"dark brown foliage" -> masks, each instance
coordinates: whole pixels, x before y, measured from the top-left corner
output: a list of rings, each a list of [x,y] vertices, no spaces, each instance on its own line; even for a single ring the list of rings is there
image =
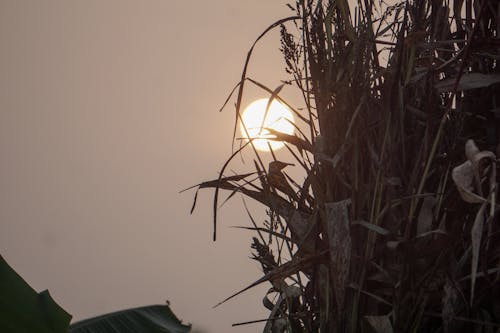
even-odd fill
[[[287,142],[291,162],[303,167],[307,177],[303,182],[282,178],[288,188],[279,188],[267,182],[268,170],[256,150],[256,178],[249,180],[249,175],[223,177],[199,186],[216,188],[216,203],[219,188],[241,193],[267,205],[269,216],[263,228],[254,225],[262,239],[254,239],[255,258],[263,267],[265,276],[255,283],[271,282],[275,298],[264,297],[271,312],[265,332],[497,332],[500,327],[500,223],[498,216],[497,166],[500,107],[500,49],[499,28],[500,1],[460,0],[406,1],[389,6],[379,1],[360,0],[354,8],[345,0],[303,0],[291,5],[297,16],[270,27],[281,27],[281,44],[289,83],[297,86],[303,93],[305,112],[299,112],[302,123],[297,125],[302,131],[292,138],[276,133],[276,140]],[[246,77],[247,61],[239,88],[237,110],[239,116],[244,81],[250,80],[271,94],[272,90]],[[272,98],[284,100],[276,92]]]

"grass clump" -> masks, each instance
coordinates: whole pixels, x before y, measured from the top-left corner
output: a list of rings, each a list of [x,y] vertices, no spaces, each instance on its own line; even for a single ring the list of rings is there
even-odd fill
[[[262,154],[255,149],[254,170],[227,177],[226,170],[237,153],[253,147],[251,140],[243,145],[226,161],[218,179],[199,184],[199,188],[214,188],[214,224],[220,190],[243,194],[267,206],[267,220],[260,224],[252,219],[254,259],[261,264],[264,276],[244,290],[267,281],[272,287],[263,302],[270,311],[264,332],[498,332],[500,327],[500,254],[497,185],[498,118],[500,114],[500,48],[498,19],[500,8],[499,1],[460,0],[402,1],[388,6],[384,1],[359,0],[355,6],[346,0],[302,0],[288,5],[294,14],[271,25],[256,41],[249,52],[240,81],[236,88],[236,115],[239,122],[243,94],[247,84],[253,84],[290,107],[299,119],[297,134],[292,136],[277,132],[270,132],[288,148],[290,160],[264,165]],[[247,76],[248,61],[258,40],[273,29],[279,29],[287,76],[280,87],[272,89]],[[303,108],[295,108],[280,95],[283,87],[289,85],[297,86],[303,97]],[[285,163],[294,163],[302,168],[306,176],[301,180],[287,178]]]

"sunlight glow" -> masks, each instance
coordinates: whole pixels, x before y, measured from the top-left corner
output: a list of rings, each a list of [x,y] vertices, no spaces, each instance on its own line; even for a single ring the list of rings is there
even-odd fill
[[[288,108],[276,100],[273,100],[265,119],[263,128],[261,129],[262,121],[268,101],[268,98],[260,99],[253,102],[246,107],[242,114],[243,123],[240,122],[240,130],[244,139],[253,138],[259,138],[252,141],[255,147],[255,148],[262,151],[269,151],[269,144],[274,151],[285,146],[282,142],[266,139],[274,137],[266,128],[269,128],[284,133],[292,135],[294,132],[294,128],[293,124],[294,120],[292,113]],[[243,124],[244,123],[248,132],[248,137],[244,128]]]

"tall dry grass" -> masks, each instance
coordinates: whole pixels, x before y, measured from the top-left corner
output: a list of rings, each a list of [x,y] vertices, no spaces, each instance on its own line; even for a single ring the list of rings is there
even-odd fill
[[[497,183],[498,118],[500,114],[500,76],[499,1],[460,0],[402,1],[389,6],[382,1],[359,0],[354,8],[347,0],[301,0],[289,5],[294,14],[273,24],[258,37],[249,52],[240,81],[234,91],[236,120],[240,121],[242,98],[247,84],[256,85],[272,98],[286,103],[299,119],[297,135],[291,136],[273,132],[274,139],[285,142],[289,152],[288,162],[301,166],[306,174],[305,179],[286,179],[295,193],[287,193],[276,184],[275,176],[286,176],[286,169],[272,171],[250,141],[236,150],[223,166],[218,179],[201,183],[198,188],[214,188],[214,240],[221,190],[229,191],[229,198],[238,192],[267,206],[267,219],[261,223],[250,217],[255,233],[252,246],[254,257],[262,266],[263,276],[242,291],[261,283],[271,283],[271,288],[263,300],[270,313],[264,332],[500,332],[500,255]],[[305,107],[299,110],[281,97],[282,86],[270,88],[247,76],[247,67],[254,48],[263,35],[280,28],[281,44],[287,76],[282,82],[300,89]],[[241,150],[254,150],[254,169],[237,175],[226,176],[228,167]]]

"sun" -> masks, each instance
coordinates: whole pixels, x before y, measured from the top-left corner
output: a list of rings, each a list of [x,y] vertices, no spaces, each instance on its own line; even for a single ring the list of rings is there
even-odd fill
[[[240,130],[244,139],[254,138],[253,143],[256,149],[263,151],[269,151],[269,144],[274,151],[285,146],[281,141],[268,140],[268,138],[275,137],[265,129],[268,128],[291,135],[294,133],[294,128],[293,124],[294,120],[292,113],[286,106],[276,100],[273,100],[270,106],[263,126],[262,125],[265,112],[269,99],[265,98],[256,100],[248,105],[242,113],[242,121],[240,124]],[[248,133],[245,131],[245,125]]]

